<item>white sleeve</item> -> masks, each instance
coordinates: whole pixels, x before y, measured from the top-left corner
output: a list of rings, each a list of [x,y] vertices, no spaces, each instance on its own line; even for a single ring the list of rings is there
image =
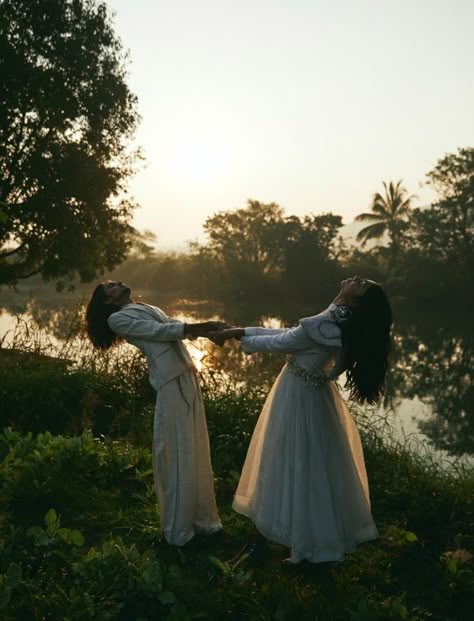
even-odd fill
[[[166,322],[169,323],[184,323],[181,320],[173,318],[167,315],[165,315],[166,317]]]
[[[246,336],[261,336],[274,335],[279,334],[287,330],[284,328],[277,328],[251,327],[246,327],[245,332]]]
[[[272,334],[252,336],[247,336],[247,328],[245,328],[246,336],[241,338],[242,349],[247,353],[262,352],[294,353],[306,350],[314,349],[314,341],[309,337],[301,326],[280,331],[276,334]]]
[[[115,334],[125,338],[140,339],[154,341],[174,341],[184,339],[184,323],[175,320],[169,323],[161,323],[148,317],[146,318],[137,318],[136,314],[125,311],[117,311],[110,316],[108,320],[108,325]]]
[[[342,344],[341,329],[332,318],[331,315],[320,315],[301,319],[299,325],[304,330],[308,337],[312,339],[316,343],[327,346],[340,347]]]

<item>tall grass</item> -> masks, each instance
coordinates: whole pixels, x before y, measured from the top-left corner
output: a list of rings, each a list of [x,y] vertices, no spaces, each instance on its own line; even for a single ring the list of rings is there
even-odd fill
[[[28,325],[19,324],[8,346],[0,349],[0,484],[0,618],[10,621],[25,619],[220,619],[363,621],[397,619],[443,621],[464,621],[471,605],[474,583],[472,556],[474,549],[474,474],[458,462],[442,468],[436,456],[407,441],[396,440],[385,417],[376,411],[361,408],[353,411],[362,435],[371,492],[372,507],[381,538],[361,547],[342,564],[301,565],[289,571],[279,564],[286,551],[259,536],[251,522],[233,512],[230,505],[248,444],[275,368],[259,387],[238,373],[239,352],[216,371],[215,361],[203,370],[202,377],[218,502],[225,530],[223,535],[193,542],[181,550],[167,546],[161,538],[153,484],[150,452],[154,394],[149,385],[144,363],[131,347],[124,346],[104,355],[90,349],[73,317],[70,338],[53,348]],[[251,372],[255,378],[258,368],[253,366]]]

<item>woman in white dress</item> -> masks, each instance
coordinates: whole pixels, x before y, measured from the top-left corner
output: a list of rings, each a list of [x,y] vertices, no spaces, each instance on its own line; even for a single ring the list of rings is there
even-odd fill
[[[194,364],[182,341],[186,338],[204,337],[228,325],[222,322],[184,323],[168,316],[158,307],[134,302],[130,288],[121,282],[109,280],[96,286],[86,311],[86,331],[93,345],[99,349],[108,349],[124,339],[141,350],[147,359],[150,383],[157,393],[153,433],[153,468],[155,489],[160,509],[160,525],[166,541],[172,545],[183,546],[197,534],[211,534],[222,529],[215,500],[208,434],[203,402]]]
[[[382,287],[373,281],[356,277],[342,281],[340,293],[325,311],[315,316],[301,319],[298,326],[290,329],[232,328],[221,331],[213,338],[219,346],[232,337],[240,340],[244,352],[277,352],[290,354],[289,360],[274,383],[257,423],[243,468],[233,506],[236,511],[249,517],[265,537],[291,549],[290,563],[337,561],[361,542],[376,538],[378,533],[371,513],[368,484],[361,443],[357,428],[334,380],[345,370],[350,398],[360,403],[376,403],[382,394],[390,347],[391,309]]]

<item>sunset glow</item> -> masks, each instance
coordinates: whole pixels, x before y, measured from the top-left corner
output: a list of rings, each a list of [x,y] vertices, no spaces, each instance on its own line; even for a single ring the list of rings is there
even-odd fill
[[[291,0],[244,0],[238,3],[206,0],[196,3],[183,0],[107,0],[114,13],[114,28],[130,54],[129,79],[132,90],[137,94],[142,121],[137,138],[146,158],[146,166],[134,177],[129,188],[142,207],[135,213],[135,226],[155,230],[160,247],[182,247],[188,239],[202,238],[202,224],[212,213],[244,207],[247,198],[281,204],[289,216],[332,211],[350,223],[357,214],[367,210],[372,194],[379,190],[383,180],[402,179],[409,192],[417,194],[421,206],[433,200],[424,176],[444,154],[474,143],[474,84],[472,78],[474,4],[469,0],[420,0],[413,2]]]

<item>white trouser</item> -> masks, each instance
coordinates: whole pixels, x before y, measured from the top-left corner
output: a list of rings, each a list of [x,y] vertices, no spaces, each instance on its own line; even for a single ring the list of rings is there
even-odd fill
[[[161,529],[168,544],[180,546],[185,544],[197,533],[209,534],[222,528],[216,507],[207,426],[201,392],[194,371],[189,371],[168,382],[158,392],[154,420],[153,443],[153,467],[155,488],[160,509]]]

